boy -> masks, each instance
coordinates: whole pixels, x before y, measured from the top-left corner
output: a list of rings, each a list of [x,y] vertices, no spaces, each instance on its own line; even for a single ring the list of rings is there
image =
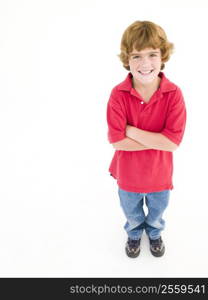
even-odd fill
[[[124,31],[121,42],[121,52],[119,56],[125,69],[130,70],[125,80],[113,88],[107,106],[108,139],[115,149],[114,155],[109,168],[110,175],[117,179],[119,197],[121,206],[127,220],[124,227],[128,235],[128,239],[124,249],[129,257],[137,257],[140,252],[140,243],[143,230],[145,230],[150,242],[150,252],[158,258],[164,254],[165,248],[160,232],[165,229],[165,221],[161,218],[168,204],[170,192],[173,188],[172,180],[173,168],[172,152],[176,150],[182,140],[185,128],[186,118],[186,109],[182,93],[179,87],[167,79],[162,71],[165,65],[173,51],[174,45],[168,41],[164,30],[158,25],[148,21],[136,21]],[[148,213],[145,217],[143,203],[144,198],[148,209]]]

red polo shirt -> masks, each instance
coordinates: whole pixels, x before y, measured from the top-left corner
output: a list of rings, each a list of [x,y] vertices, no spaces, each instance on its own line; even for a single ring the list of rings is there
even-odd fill
[[[182,93],[179,87],[167,79],[162,71],[158,74],[161,78],[160,85],[148,103],[143,102],[141,97],[132,86],[132,74],[129,73],[124,81],[114,87],[111,92],[107,107],[108,139],[110,143],[118,142],[126,137],[125,133],[127,124],[145,130],[153,132],[159,132],[178,145],[181,143],[184,132],[186,120],[186,109]],[[130,192],[147,193],[160,191],[168,189],[173,189],[172,179],[173,171],[173,153],[169,151],[164,151],[152,149],[137,151],[124,151],[116,150],[110,164],[109,171],[117,181],[118,186],[122,189]]]

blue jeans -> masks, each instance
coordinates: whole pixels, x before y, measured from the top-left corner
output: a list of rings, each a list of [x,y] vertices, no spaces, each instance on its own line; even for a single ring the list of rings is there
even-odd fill
[[[164,190],[160,192],[146,193],[140,193],[130,192],[123,190],[119,188],[118,192],[120,199],[120,204],[127,219],[127,221],[124,227],[128,235],[131,239],[137,240],[142,237],[143,230],[145,230],[150,239],[156,239],[160,237],[160,233],[165,227],[165,222],[162,218],[163,213],[169,202],[170,190]],[[148,209],[146,217],[143,208],[144,198],[145,196],[145,202]]]

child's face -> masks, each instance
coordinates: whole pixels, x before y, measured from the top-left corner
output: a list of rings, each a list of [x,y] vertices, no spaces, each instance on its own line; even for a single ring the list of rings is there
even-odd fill
[[[161,63],[162,65],[161,57],[161,53],[160,49],[147,48],[143,50],[138,52],[138,51],[134,49],[130,55],[129,62],[129,64],[130,70],[134,78],[141,83],[145,85],[150,83],[157,79],[159,73],[161,69]]]

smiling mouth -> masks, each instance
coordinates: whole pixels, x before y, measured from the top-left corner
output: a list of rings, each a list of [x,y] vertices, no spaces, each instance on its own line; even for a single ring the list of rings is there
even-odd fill
[[[153,68],[151,71],[145,72],[138,71],[140,74],[144,76],[147,75],[151,74],[153,72]]]

